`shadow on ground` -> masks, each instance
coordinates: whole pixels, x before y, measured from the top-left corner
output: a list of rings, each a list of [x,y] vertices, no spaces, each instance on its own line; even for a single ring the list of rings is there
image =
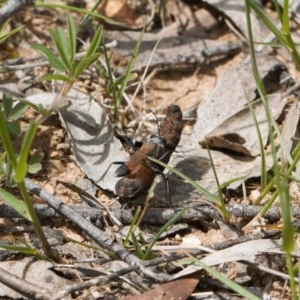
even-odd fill
[[[181,178],[175,174],[170,172],[168,175],[169,186],[170,188],[170,193],[172,204],[169,201],[168,196],[166,192],[166,181],[161,177],[154,191],[154,196],[151,202],[151,206],[169,207],[173,205],[176,207],[180,206],[182,202],[199,198],[199,192],[190,184],[186,182]],[[189,157],[184,159],[180,159],[173,167],[177,169],[193,180],[199,182],[203,176],[207,173],[210,168],[210,161],[206,158],[198,156],[200,157]]]

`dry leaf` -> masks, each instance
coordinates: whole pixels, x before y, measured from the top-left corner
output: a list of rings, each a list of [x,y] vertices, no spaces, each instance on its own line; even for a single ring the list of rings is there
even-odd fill
[[[84,93],[72,89],[68,95],[68,99],[71,101],[71,105],[66,108],[60,110],[60,115],[71,138],[74,153],[77,163],[88,177],[98,184],[101,188],[109,190],[114,192],[115,184],[119,178],[114,175],[114,170],[117,166],[111,166],[111,164],[117,161],[123,161],[127,160],[127,156],[120,142],[114,135],[112,126],[105,113],[98,103],[97,103]],[[107,169],[107,174],[102,178]]]
[[[204,1],[211,5],[225,15],[233,23],[234,27],[240,31],[245,37],[248,35],[247,23],[245,13],[245,5],[244,1],[236,0],[225,0],[227,1],[219,0],[220,1],[212,0],[208,0]],[[255,14],[251,14],[251,26],[252,32],[256,42],[262,41],[269,33],[269,31],[263,24],[259,18]],[[259,1],[256,1],[256,5],[260,5]]]
[[[67,97],[71,104],[67,107],[60,110],[59,112],[64,125],[71,139],[73,150],[77,163],[86,175],[100,186],[100,187],[114,192],[115,184],[119,179],[113,174],[117,166],[111,164],[116,161],[126,161],[128,158],[119,141],[114,135],[112,126],[101,106],[86,94],[72,88]],[[53,94],[49,93],[42,93],[27,97],[27,100],[39,105],[50,108],[53,98]],[[108,170],[107,174],[102,179],[102,175]]]
[[[200,275],[196,273],[192,274],[194,275],[188,277],[173,281],[163,284],[140,295],[126,297],[125,300],[137,300],[141,299],[146,300],[151,300],[155,299],[166,300],[172,299],[177,300],[183,300],[188,298],[191,294],[197,285],[200,279]]]
[[[228,262],[247,261],[251,262],[255,262],[257,256],[264,252],[273,251],[280,251],[281,247],[281,242],[277,241],[273,241],[269,239],[260,239],[243,243],[224,249],[217,251],[206,256],[201,262],[209,266],[219,265]],[[198,271],[202,269],[200,266],[192,265],[174,275],[173,278],[176,279]]]
[[[21,260],[15,261],[8,261],[0,262],[0,267],[21,278],[25,280],[34,284],[37,284],[41,287],[46,288],[54,292],[62,288],[66,288],[71,282],[63,278],[56,275],[55,272],[51,271],[53,264],[49,262],[41,260],[35,261],[30,257],[26,257]],[[8,287],[0,283],[0,297],[7,297],[11,299],[20,299],[20,294],[14,291]]]
[[[261,101],[256,100],[257,96],[256,86],[252,74],[251,64],[247,62],[239,66],[225,71],[221,75],[214,90],[201,102],[198,108],[198,119],[194,129],[195,137],[204,148],[207,144],[211,149],[226,149],[250,156],[256,156],[260,154],[257,135],[254,124],[255,124],[249,107],[248,106],[248,100],[252,105],[260,130],[264,145],[266,145],[268,138],[269,128],[264,107]],[[285,69],[282,64],[268,56],[258,56],[258,63],[267,91],[273,92],[280,87],[280,78]],[[279,117],[285,105],[285,101],[282,99],[281,94],[278,92],[268,96],[269,105],[273,116],[275,119]]]

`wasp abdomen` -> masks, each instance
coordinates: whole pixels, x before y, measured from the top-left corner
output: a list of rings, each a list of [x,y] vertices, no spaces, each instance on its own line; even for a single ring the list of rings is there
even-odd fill
[[[141,168],[139,174],[132,175],[132,174],[121,179],[117,182],[115,188],[116,190],[116,194],[122,198],[133,198],[138,195],[143,193],[148,190],[151,186],[155,177],[156,174],[151,170],[147,167],[143,167],[145,168]]]

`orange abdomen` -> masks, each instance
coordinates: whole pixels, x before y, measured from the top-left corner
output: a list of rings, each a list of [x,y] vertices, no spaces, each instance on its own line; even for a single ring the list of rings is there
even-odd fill
[[[149,166],[145,164],[146,165],[141,165],[137,168],[131,173],[117,182],[115,187],[117,195],[121,197],[122,198],[132,198],[145,192],[150,188],[155,178],[156,174]]]

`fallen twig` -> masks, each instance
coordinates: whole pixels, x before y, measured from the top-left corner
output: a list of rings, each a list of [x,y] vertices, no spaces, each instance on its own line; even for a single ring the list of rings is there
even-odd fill
[[[50,290],[44,288],[31,283],[1,268],[0,269],[0,282],[9,287],[20,294],[30,299],[36,299],[49,300],[52,298]]]
[[[218,218],[217,212],[209,206],[203,206],[200,208],[191,208],[187,210],[180,221],[188,223],[194,223],[196,220],[207,221]],[[157,226],[165,224],[175,213],[173,209],[165,208],[153,208],[149,207],[143,219],[143,224],[157,225]],[[226,206],[231,215],[242,218],[254,218],[261,210],[263,206],[258,206],[250,205],[246,206],[239,204],[235,204]],[[71,208],[82,217],[89,220],[93,223],[97,221],[101,221],[103,216],[103,211],[98,208],[82,206],[75,206]],[[43,220],[58,217],[61,215],[54,209],[45,204],[36,204],[35,208],[39,217]],[[123,225],[131,224],[134,213],[134,209],[112,209],[111,212]],[[18,213],[10,207],[5,204],[0,204],[0,218],[13,218],[20,217]],[[263,217],[270,222],[277,222],[281,217],[279,207],[271,207]],[[300,208],[296,207],[292,207],[293,216],[295,219],[300,217]]]
[[[78,213],[75,210],[56,199],[54,196],[37,184],[26,178],[25,183],[27,188],[49,204],[53,208],[58,212],[71,220],[89,236],[96,244],[105,249],[112,252],[115,255],[119,257],[130,265],[135,266],[145,275],[158,281],[165,281],[169,279],[168,275],[162,273],[158,274],[147,268],[143,264],[137,257],[129,252],[125,249],[118,243],[104,232],[85,219]]]
[[[0,25],[2,25],[13,15],[23,8],[23,7],[28,6],[34,3],[34,1],[32,0],[8,0],[0,9]]]

